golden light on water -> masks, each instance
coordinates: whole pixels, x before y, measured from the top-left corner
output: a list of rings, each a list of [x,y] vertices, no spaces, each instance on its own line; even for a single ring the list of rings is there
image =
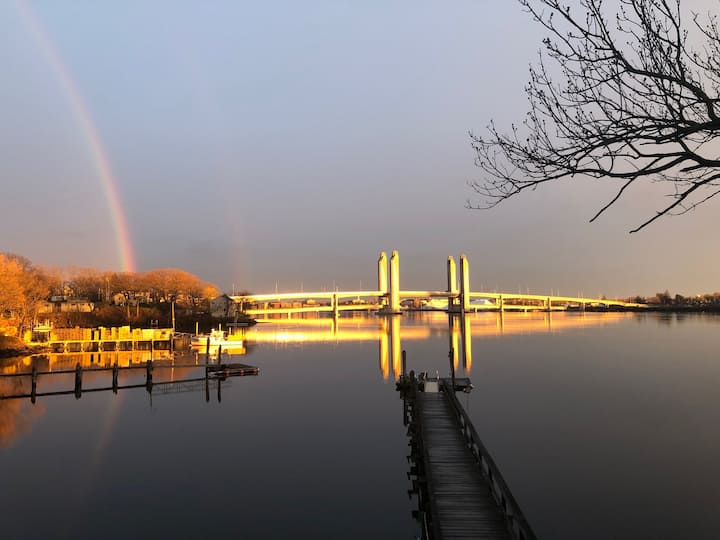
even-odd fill
[[[394,378],[399,377],[402,371],[402,353],[404,341],[425,340],[439,333],[448,335],[448,349],[452,355],[453,367],[458,370],[461,362],[466,374],[472,370],[472,339],[496,338],[509,335],[544,333],[557,333],[590,327],[614,324],[634,315],[630,313],[614,312],[596,313],[592,312],[564,313],[533,312],[523,313],[480,313],[449,317],[445,312],[428,312],[404,316],[375,317],[268,319],[247,330],[246,341],[252,344],[300,345],[309,343],[378,342],[379,369],[383,379],[389,378],[391,365]]]
[[[378,367],[382,379],[397,378],[402,374],[402,352],[406,342],[428,341],[444,335],[456,373],[461,366],[467,375],[472,371],[472,340],[494,339],[512,335],[569,332],[585,328],[616,324],[635,315],[628,313],[482,313],[450,317],[444,312],[426,312],[386,317],[363,317],[274,319],[262,322],[246,330],[244,343],[249,345],[248,349],[225,351],[233,355],[252,355],[253,346],[267,344],[283,347],[325,343],[374,342],[378,347]],[[125,351],[82,353],[53,353],[40,356],[37,360],[42,371],[73,370],[78,363],[84,369],[98,367],[141,365],[148,360],[170,361],[174,358],[171,351],[156,350],[152,351]],[[3,401],[0,407],[0,446],[9,444],[30,425],[25,420],[36,417],[42,409],[31,409],[35,412],[28,417],[27,405],[24,400]],[[10,362],[0,367],[0,373],[8,375],[29,371],[33,361],[31,356],[14,362]],[[11,393],[27,390],[28,379],[13,377],[4,381],[0,391]],[[157,375],[160,380],[179,380],[190,372],[188,367],[180,367]],[[89,376],[98,380],[108,380],[108,374],[89,372]],[[204,353],[195,357],[201,366]]]

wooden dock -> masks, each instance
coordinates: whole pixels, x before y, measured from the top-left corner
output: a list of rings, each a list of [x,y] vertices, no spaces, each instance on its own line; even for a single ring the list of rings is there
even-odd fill
[[[125,352],[138,350],[147,351],[164,350],[173,351],[174,332],[172,328],[132,328],[128,326],[117,327],[79,328],[53,328],[49,326],[40,326],[24,333],[23,340],[29,345],[38,345],[47,347],[55,353],[110,352],[121,351]]]
[[[0,380],[12,378],[30,378],[32,391],[12,394],[4,394],[0,391],[0,400],[29,399],[35,405],[37,397],[43,397],[67,395],[73,395],[79,400],[83,393],[111,391],[116,394],[121,390],[144,388],[151,395],[154,389],[160,389],[163,394],[177,391],[177,387],[181,385],[185,388],[191,388],[193,383],[204,382],[206,390],[206,400],[209,400],[208,390],[210,381],[217,385],[218,393],[218,401],[220,401],[220,382],[232,377],[259,375],[259,368],[245,364],[220,362],[215,364],[163,364],[157,365],[149,360],[144,365],[120,366],[116,363],[109,367],[100,367],[84,368],[78,362],[73,370],[38,371],[37,364],[33,363],[32,371],[0,374]],[[204,376],[175,380],[157,382],[153,380],[153,371],[157,369],[184,369],[204,369]],[[43,392],[38,391],[38,382],[41,377],[64,375],[74,374],[74,385],[72,389],[47,391]],[[102,372],[111,372],[111,386],[104,386],[88,388],[83,385],[83,376],[88,373],[95,374]],[[139,370],[145,373],[145,382],[141,384],[119,384],[119,373],[133,370]]]
[[[410,377],[403,377],[398,384],[406,404],[406,421],[411,438],[413,468],[411,468],[414,490],[420,500],[418,516],[423,528],[423,537],[431,540],[452,539],[500,539],[535,540],[535,536],[489,454],[482,444],[469,419],[456,397],[451,380],[418,381],[411,372]],[[456,389],[461,386],[454,380]]]

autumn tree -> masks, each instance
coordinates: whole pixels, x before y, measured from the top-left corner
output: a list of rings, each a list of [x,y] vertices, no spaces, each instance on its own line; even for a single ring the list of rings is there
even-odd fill
[[[5,254],[0,254],[0,316],[7,318],[18,318],[21,307],[24,300],[23,293],[22,280],[23,274],[22,267],[17,261],[12,259]]]
[[[35,266],[27,259],[18,255],[5,253],[0,255],[0,314],[15,320],[18,332],[34,321],[43,302],[48,298],[54,285],[52,277],[46,274],[39,268]]]
[[[616,0],[617,12],[610,12],[601,0],[580,0],[571,6],[560,0],[518,0],[531,17],[548,32],[539,63],[530,69],[530,80],[525,90],[529,101],[529,111],[523,123],[505,132],[491,122],[486,135],[470,134],[478,166],[485,172],[484,177],[470,184],[483,199],[468,206],[478,208],[491,207],[526,190],[532,190],[547,183],[584,177],[616,181],[617,190],[592,218],[592,222],[623,196],[629,188],[644,182],[661,182],[669,199],[652,216],[644,218],[631,232],[638,231],[662,216],[684,213],[720,193],[720,160],[715,139],[720,133],[720,35],[716,17],[691,16],[689,26],[678,0]],[[689,30],[702,39],[701,47],[693,48],[688,42]]]
[[[85,298],[92,301],[98,301],[104,299],[106,287],[106,282],[105,278],[101,272],[94,268],[75,268],[71,270],[71,275],[67,285],[71,288],[74,297]]]
[[[156,301],[170,302],[176,300],[180,303],[194,308],[205,300],[217,296],[219,292],[216,286],[201,280],[196,276],[188,272],[177,269],[156,269],[145,273],[144,278],[146,286]]]

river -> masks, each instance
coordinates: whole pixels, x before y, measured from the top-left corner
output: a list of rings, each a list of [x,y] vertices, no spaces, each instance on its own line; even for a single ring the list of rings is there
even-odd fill
[[[453,361],[458,375],[468,375],[476,388],[461,399],[539,539],[716,538],[720,503],[716,463],[720,450],[720,360],[720,316],[607,313],[482,313],[452,322],[443,313],[416,313],[388,319],[375,316],[286,320],[258,324],[247,332],[247,350],[231,359],[259,367],[258,376],[234,377],[207,392],[203,385],[172,385],[173,394],[143,388],[72,395],[0,401],[0,460],[2,531],[4,538],[290,538],[414,538],[420,531],[411,514],[417,502],[408,496],[408,441],[402,421],[402,403],[395,388],[401,350],[407,350],[408,369],[447,375]],[[73,388],[73,375],[40,375],[38,392]],[[89,358],[53,356],[35,359],[41,369],[64,369]],[[0,393],[29,393],[30,378],[0,378]],[[155,370],[155,382],[197,377],[202,369]],[[84,375],[83,388],[110,386],[110,372]],[[31,358],[3,361],[2,372],[30,371]],[[144,371],[121,372],[120,384],[144,383]],[[176,359],[177,364],[204,363],[204,357],[187,354]]]

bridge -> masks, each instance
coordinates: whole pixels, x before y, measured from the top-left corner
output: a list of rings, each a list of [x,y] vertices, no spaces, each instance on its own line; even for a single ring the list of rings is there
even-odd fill
[[[590,308],[617,309],[644,309],[647,305],[612,299],[480,291],[472,291],[470,287],[469,261],[465,255],[460,256],[459,272],[454,258],[450,255],[447,260],[447,290],[401,290],[400,285],[399,253],[393,250],[389,262],[385,252],[381,253],[377,263],[378,281],[378,290],[302,292],[259,294],[229,297],[238,305],[240,310],[250,316],[303,313],[312,312],[331,312],[337,317],[341,311],[376,311],[382,314],[394,315],[403,312],[402,300],[408,299],[429,301],[433,299],[445,300],[446,305],[441,301],[439,309],[460,313],[485,310],[504,311],[552,311],[572,309],[583,310]]]

